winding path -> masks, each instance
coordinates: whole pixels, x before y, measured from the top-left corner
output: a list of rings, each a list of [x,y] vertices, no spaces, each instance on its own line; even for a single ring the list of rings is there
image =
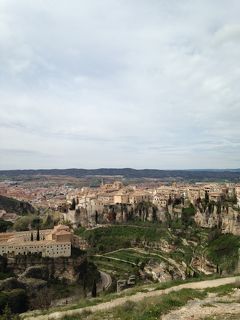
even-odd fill
[[[110,275],[107,273],[103,271],[100,271],[101,279],[102,281],[101,282],[100,291],[106,290],[110,287],[112,283],[112,279]]]
[[[109,309],[117,307],[122,305],[128,301],[139,302],[146,298],[151,297],[160,296],[169,293],[173,291],[178,291],[184,288],[193,289],[204,289],[210,287],[217,287],[223,285],[235,283],[238,277],[231,277],[227,278],[223,278],[212,280],[200,281],[198,282],[186,283],[166,289],[162,290],[158,290],[147,292],[148,293],[139,292],[131,296],[121,297],[122,298],[117,298],[111,301],[98,304],[98,305],[72,310],[55,312],[47,315],[37,316],[32,316],[22,315],[22,319],[31,320],[44,320],[61,319],[66,316],[70,316],[79,315],[84,312],[89,311],[92,313],[100,311],[105,311]]]

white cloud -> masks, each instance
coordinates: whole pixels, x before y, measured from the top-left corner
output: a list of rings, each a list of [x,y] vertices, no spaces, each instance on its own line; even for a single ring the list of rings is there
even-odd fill
[[[0,4],[0,130],[1,168],[78,167],[133,167],[168,168],[237,167],[240,154],[238,150],[240,139],[238,126],[240,93],[238,87],[240,71],[239,56],[240,52],[238,14],[239,2],[234,0],[193,1],[136,1],[94,0],[87,2],[82,0],[58,1],[2,0]]]

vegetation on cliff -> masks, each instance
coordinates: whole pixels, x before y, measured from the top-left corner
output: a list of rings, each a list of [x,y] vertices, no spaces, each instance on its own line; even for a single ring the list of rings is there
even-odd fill
[[[94,252],[106,252],[116,250],[122,248],[126,248],[131,246],[131,241],[144,241],[149,242],[158,241],[162,238],[171,239],[171,235],[166,228],[161,228],[161,226],[153,224],[149,224],[145,226],[141,225],[130,225],[126,224],[124,225],[115,225],[107,226],[104,228],[89,229],[81,228],[77,229],[75,233],[80,236],[84,238],[89,242],[90,246]]]
[[[240,265],[240,259],[239,255],[240,249],[240,237],[230,234],[224,234],[218,233],[213,239],[209,241],[207,248],[208,256],[217,266],[217,268],[220,273],[224,271],[230,274],[237,268],[238,264]]]
[[[24,201],[20,201],[16,199],[11,198],[0,195],[0,210],[5,210],[6,212],[15,213],[19,215],[23,215],[32,214],[36,213],[38,211],[29,203]]]

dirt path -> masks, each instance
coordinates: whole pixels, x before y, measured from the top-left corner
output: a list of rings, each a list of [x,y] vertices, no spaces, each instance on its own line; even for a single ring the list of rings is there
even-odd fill
[[[152,291],[146,293],[140,292],[133,295],[125,297],[117,298],[111,301],[99,304],[94,306],[71,310],[55,312],[48,315],[24,317],[21,318],[31,320],[44,320],[61,319],[65,316],[70,316],[79,315],[85,311],[89,311],[93,313],[99,311],[105,311],[112,308],[122,305],[128,301],[139,302],[148,297],[153,297],[158,296],[169,293],[173,291],[178,291],[184,288],[195,289],[204,289],[210,287],[216,287],[222,285],[234,283],[238,277],[232,277],[228,278],[224,278],[197,282],[187,283],[169,288],[164,290],[160,290]]]
[[[136,263],[132,262],[122,259],[109,256],[102,255],[98,254],[97,254],[95,255],[94,256],[94,257],[98,257],[105,258],[107,261],[107,259],[115,261],[123,262],[131,265],[136,266]]]

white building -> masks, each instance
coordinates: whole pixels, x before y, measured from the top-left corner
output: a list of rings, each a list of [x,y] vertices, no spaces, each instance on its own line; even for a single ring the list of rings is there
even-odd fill
[[[23,232],[7,233],[0,233],[0,255],[7,255],[12,256],[21,255],[36,254],[34,253],[40,254],[44,257],[67,257],[71,256],[71,247],[72,235],[67,226],[62,225],[58,225],[51,230],[43,230],[39,235],[40,240],[38,242],[36,239],[36,231],[34,234],[30,231]]]

